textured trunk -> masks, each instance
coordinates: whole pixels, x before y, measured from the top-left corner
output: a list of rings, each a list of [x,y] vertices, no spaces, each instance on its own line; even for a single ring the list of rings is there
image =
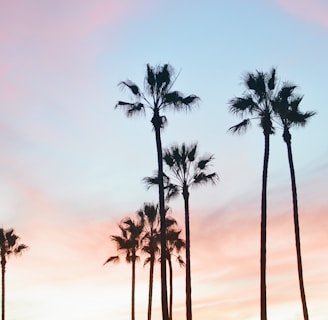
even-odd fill
[[[167,285],[166,270],[166,232],[165,209],[164,195],[163,172],[163,160],[161,138],[160,133],[162,121],[157,110],[155,110],[152,120],[152,123],[154,127],[155,133],[157,152],[158,167],[159,189],[159,209],[160,215],[161,237],[161,291],[162,313],[162,320],[169,320],[168,313]]]
[[[288,157],[290,171],[293,205],[294,227],[297,258],[298,274],[301,299],[302,303],[303,313],[304,320],[308,320],[309,319],[306,301],[303,277],[302,263],[301,254],[300,233],[299,226],[298,205],[297,194],[295,173],[292,154],[291,141],[291,136],[288,130],[285,128],[283,136],[285,142],[286,142]]]
[[[169,271],[169,290],[170,294],[169,305],[169,319],[172,320],[173,316],[172,317],[173,301],[173,275],[172,262],[170,257],[168,257]]]
[[[2,320],[6,319],[5,318],[5,268],[6,262],[4,254],[1,251],[1,264],[2,282]]]
[[[153,283],[154,265],[154,256],[152,253],[150,264],[149,282],[149,289],[148,306],[148,320],[151,320],[152,305],[152,301]]]
[[[192,318],[192,312],[191,291],[191,264],[190,259],[191,261],[190,252],[190,228],[189,207],[189,193],[188,188],[187,186],[183,186],[183,194],[185,210],[185,222],[186,244],[186,318],[187,320],[191,320]]]
[[[135,254],[132,258],[132,287],[131,304],[131,319],[134,320],[135,320],[135,260],[136,262]]]
[[[268,166],[269,156],[270,140],[270,136],[268,133],[264,133],[265,140],[264,153],[263,167],[262,180],[262,186],[261,209],[261,246],[260,263],[261,275],[260,282],[261,282],[260,286],[261,316],[261,320],[267,320],[267,310],[266,287],[266,236],[267,214],[267,182]]]

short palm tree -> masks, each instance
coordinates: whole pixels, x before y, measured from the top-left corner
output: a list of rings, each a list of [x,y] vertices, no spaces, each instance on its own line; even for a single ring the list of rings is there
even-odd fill
[[[273,68],[269,73],[265,73],[258,71],[254,73],[248,73],[244,80],[246,90],[243,96],[231,99],[229,103],[230,111],[234,114],[239,115],[244,118],[239,124],[232,126],[229,130],[234,133],[243,133],[250,125],[252,120],[256,120],[263,131],[264,137],[264,153],[262,179],[261,215],[261,255],[260,259],[261,269],[261,320],[267,320],[266,285],[266,236],[267,214],[267,178],[269,157],[270,141],[270,137],[274,132],[274,128],[272,120],[273,114],[271,101],[275,98],[276,90],[276,70]]]
[[[151,320],[152,305],[153,287],[154,267],[156,256],[160,251],[159,245],[160,239],[160,221],[159,217],[158,206],[150,203],[145,203],[139,214],[140,215],[144,216],[145,221],[144,226],[144,234],[142,240],[143,240],[142,251],[149,255],[148,256],[143,264],[145,265],[149,263],[150,267],[149,276],[149,283],[148,304],[148,308],[147,319]]]
[[[12,255],[18,255],[28,248],[25,244],[19,244],[19,237],[15,234],[13,229],[6,229],[0,228],[0,252],[1,260],[2,282],[2,320],[6,319],[5,318],[5,275],[7,259],[9,257]]]
[[[169,269],[169,289],[170,287],[169,293],[170,291],[169,298],[169,312],[170,320],[172,320],[173,316],[173,276],[172,257],[175,256],[180,266],[185,266],[185,263],[183,259],[180,254],[180,253],[185,247],[185,242],[180,236],[181,232],[182,231],[175,226],[171,226],[173,227],[168,228],[166,233],[167,241],[167,258]]]
[[[138,215],[143,219],[144,223],[144,227],[142,239],[142,251],[149,255],[145,260],[144,265],[149,263],[150,267],[149,280],[148,309],[148,320],[151,320],[152,304],[153,283],[154,269],[154,265],[156,260],[156,256],[160,253],[160,217],[158,207],[159,206],[152,203],[144,203],[143,207],[138,211]],[[176,220],[166,215],[166,229],[170,228],[176,224]],[[166,208],[166,212],[169,210]]]
[[[287,83],[281,88],[281,89],[273,103],[273,109],[279,121],[279,125],[283,127],[283,139],[286,144],[291,180],[291,184],[293,204],[294,227],[297,258],[298,273],[300,290],[304,320],[308,320],[309,319],[306,301],[305,291],[303,279],[303,274],[301,253],[300,234],[299,223],[298,204],[296,182],[295,172],[292,151],[291,141],[292,137],[290,131],[292,127],[306,126],[309,118],[316,114],[313,112],[302,112],[298,109],[303,97],[293,94],[297,86]]]
[[[145,112],[145,108],[151,109],[152,115],[151,122],[155,131],[155,135],[157,154],[157,159],[159,183],[159,207],[161,223],[161,247],[165,248],[166,244],[165,233],[165,204],[164,195],[163,172],[162,146],[161,139],[161,131],[167,122],[167,118],[161,114],[169,108],[176,110],[190,110],[200,98],[194,95],[185,96],[178,91],[173,91],[172,88],[176,79],[172,67],[168,64],[163,64],[165,65],[154,67],[147,65],[147,70],[145,78],[145,82],[144,91],[141,91],[135,83],[129,80],[120,82],[120,86],[124,88],[128,88],[134,97],[132,102],[120,101],[116,104],[116,108],[122,108],[126,111],[126,115],[129,117]],[[168,320],[167,284],[166,279],[165,251],[162,250],[161,275],[161,288],[162,310],[163,320]]]
[[[214,172],[208,173],[209,166],[210,166],[213,159],[213,155],[198,157],[197,154],[197,144],[192,144],[188,147],[184,142],[181,146],[177,145],[174,145],[164,151],[163,158],[165,164],[168,170],[166,173],[169,179],[171,187],[169,190],[177,190],[181,192],[184,200],[185,215],[186,255],[186,320],[192,320],[191,282],[190,241],[189,195],[189,191],[191,187],[199,185],[206,184],[210,182],[214,184],[218,179],[218,175]]]
[[[135,269],[136,263],[139,259],[137,252],[140,248],[141,236],[143,229],[143,222],[139,215],[135,222],[130,218],[126,218],[120,222],[119,227],[121,231],[121,235],[112,235],[111,238],[117,245],[117,250],[124,253],[126,262],[132,264],[132,282],[131,305],[131,319],[134,320],[135,318],[135,280],[136,274]],[[109,257],[105,262],[104,265],[110,262],[119,262],[119,255]]]

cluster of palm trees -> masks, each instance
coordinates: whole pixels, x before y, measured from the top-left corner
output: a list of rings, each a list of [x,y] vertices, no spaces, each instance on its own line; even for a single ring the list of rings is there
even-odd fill
[[[119,84],[124,88],[127,88],[134,97],[133,101],[118,101],[116,108],[123,108],[128,117],[145,112],[146,109],[150,109],[152,117],[151,121],[155,134],[157,157],[157,174],[153,177],[145,178],[145,182],[149,185],[154,184],[158,185],[160,226],[160,251],[161,273],[161,296],[162,316],[164,320],[169,320],[171,315],[169,313],[167,294],[167,282],[166,259],[167,246],[166,233],[166,216],[165,201],[177,194],[180,189],[184,200],[185,207],[186,245],[186,314],[187,320],[192,320],[191,291],[190,252],[189,209],[189,188],[194,184],[198,184],[205,183],[210,181],[214,183],[217,179],[217,173],[206,173],[213,156],[205,157],[200,159],[196,159],[197,144],[188,147],[183,143],[181,147],[175,146],[169,148],[163,153],[161,138],[161,131],[167,123],[167,118],[161,113],[169,109],[178,111],[183,110],[191,110],[199,99],[196,95],[191,95],[185,96],[180,92],[172,89],[176,80],[173,69],[168,63],[163,65],[154,67],[147,65],[145,80],[144,90],[141,90],[135,83],[130,80],[124,81]],[[167,166],[169,174],[164,173],[163,165],[164,161]],[[175,182],[170,180],[170,175],[175,178]]]
[[[124,254],[126,262],[132,264],[132,278],[131,309],[131,319],[135,320],[135,292],[136,264],[140,259],[139,252],[145,254],[144,265],[149,264],[149,282],[148,305],[148,315],[147,319],[151,320],[152,308],[154,270],[155,261],[160,261],[160,218],[158,205],[151,203],[144,203],[142,208],[138,210],[134,219],[130,217],[125,218],[119,223],[120,235],[112,235],[111,238],[116,244],[118,252]],[[166,239],[167,243],[166,250],[166,258],[169,268],[170,290],[170,298],[169,311],[170,319],[172,319],[173,291],[173,278],[172,257],[176,256],[177,260],[182,267],[184,265],[184,261],[180,254],[182,249],[185,248],[185,242],[181,237],[181,229],[178,228],[177,221],[171,216],[166,214]],[[115,262],[119,261],[119,255],[108,257],[104,264],[111,262]],[[166,212],[170,209],[166,208]]]
[[[292,154],[290,129],[295,126],[305,126],[309,118],[316,114],[313,112],[301,112],[299,106],[303,98],[295,94],[296,86],[288,82],[284,83],[281,86],[277,83],[276,70],[274,67],[270,72],[266,73],[259,71],[247,74],[244,80],[246,90],[243,96],[234,98],[230,100],[230,111],[237,115],[241,115],[244,119],[238,124],[228,129],[235,133],[240,133],[245,131],[250,125],[252,121],[256,120],[263,131],[264,139],[264,154],[262,180],[261,215],[261,243],[260,258],[261,270],[260,274],[261,290],[261,320],[267,320],[266,283],[266,237],[267,215],[267,180],[270,146],[270,136],[275,133],[275,126],[281,127],[283,132],[282,136],[285,143],[286,143],[291,180],[293,207],[294,226],[297,261],[299,282],[303,313],[304,320],[309,319],[305,295],[302,266],[299,223],[297,194],[295,173]]]
[[[19,241],[20,238],[15,234],[13,229],[8,229],[0,228],[0,253],[1,263],[2,295],[1,293],[2,299],[2,303],[1,320],[5,320],[5,275],[7,259],[12,255],[18,255],[28,248],[25,244],[20,244]]]
[[[186,307],[186,320],[192,320],[191,285],[189,207],[189,188],[195,185],[218,181],[218,175],[214,172],[208,174],[207,170],[213,159],[213,155],[197,158],[197,144],[185,145],[175,145],[163,150],[161,139],[161,131],[167,123],[167,117],[161,114],[168,109],[178,110],[191,110],[199,99],[196,95],[185,96],[180,92],[172,89],[176,79],[170,65],[166,64],[154,67],[147,65],[144,88],[143,92],[134,82],[129,80],[119,83],[124,88],[128,88],[134,98],[131,102],[118,101],[115,108],[123,108],[128,117],[141,113],[145,113],[145,109],[151,109],[151,121],[155,134],[158,169],[154,176],[145,178],[144,182],[149,186],[156,185],[158,189],[159,201],[159,221],[160,243],[159,247],[161,266],[161,286],[162,320],[168,320],[172,318],[172,310],[168,308],[166,267],[167,237],[165,200],[168,201],[173,197],[180,193],[184,199],[185,215]],[[243,117],[242,121],[228,130],[234,133],[241,133],[246,131],[253,121],[257,121],[263,131],[264,139],[264,154],[262,180],[261,215],[260,281],[261,303],[261,320],[267,320],[266,283],[266,236],[267,214],[267,184],[270,144],[270,137],[275,133],[276,127],[282,128],[283,134],[283,139],[286,144],[290,171],[293,205],[294,226],[299,282],[304,319],[308,320],[308,316],[303,279],[297,197],[295,174],[292,153],[290,128],[297,126],[305,126],[309,118],[313,116],[316,112],[301,112],[299,106],[303,98],[295,93],[296,86],[288,82],[281,84],[277,82],[276,69],[273,68],[269,73],[258,71],[246,75],[244,81],[246,89],[243,96],[234,98],[229,101],[230,112]],[[155,258],[149,255],[149,263]],[[127,230],[120,225],[121,230]],[[151,312],[147,313],[149,320]],[[167,170],[163,171],[165,165]],[[113,240],[117,241],[114,235]]]

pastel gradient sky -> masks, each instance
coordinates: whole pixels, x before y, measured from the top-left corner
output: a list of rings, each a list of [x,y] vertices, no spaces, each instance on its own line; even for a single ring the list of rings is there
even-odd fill
[[[81,320],[130,319],[130,266],[123,263],[103,267],[102,263],[116,251],[108,236],[118,232],[117,223],[126,216],[130,216],[146,202],[158,200],[156,190],[147,191],[141,180],[156,168],[155,143],[149,116],[130,119],[114,108],[116,101],[129,96],[117,87],[118,82],[129,78],[142,85],[146,64],[171,63],[179,75],[175,88],[185,93],[201,96],[199,107],[189,114],[167,113],[169,125],[163,132],[163,145],[167,146],[174,142],[198,142],[201,154],[209,152],[215,155],[214,167],[221,179],[217,185],[191,190],[191,204],[193,313],[195,320],[259,320],[259,250],[261,173],[263,152],[263,134],[255,125],[244,136],[233,136],[226,131],[239,120],[228,112],[228,100],[243,93],[242,77],[246,72],[277,67],[280,82],[290,80],[299,86],[298,93],[304,95],[302,110],[313,110],[317,112],[306,128],[293,130],[293,148],[299,195],[300,221],[305,284],[309,313],[312,320],[326,320],[328,316],[328,202],[326,185],[328,178],[327,106],[328,42],[328,4],[326,0],[210,0],[206,1],[94,0],[0,0],[0,225],[6,228],[12,227],[30,248],[22,257],[10,259],[7,270],[7,319],[44,320],[62,319]],[[273,138],[269,166],[267,276],[268,312],[270,320],[302,320],[294,242],[289,173],[286,151],[279,130]],[[137,268],[136,319],[146,319],[148,269],[140,263]],[[174,295],[174,320],[184,320],[184,270],[175,265]],[[155,280],[154,319],[160,319],[159,270],[158,265]],[[172,213],[183,225],[183,204],[181,198],[171,202]]]

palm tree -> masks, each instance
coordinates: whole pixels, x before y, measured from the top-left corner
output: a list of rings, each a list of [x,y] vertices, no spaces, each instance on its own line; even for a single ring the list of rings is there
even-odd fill
[[[170,290],[169,301],[169,312],[170,320],[172,320],[173,315],[172,317],[173,297],[173,273],[172,260],[172,256],[175,256],[180,266],[184,266],[185,264],[180,254],[179,254],[185,247],[185,241],[181,238],[180,237],[181,230],[176,228],[177,227],[171,226],[173,227],[168,228],[166,233],[167,243],[167,258],[169,269],[169,286]]]
[[[14,233],[14,229],[6,229],[0,228],[0,252],[1,260],[2,282],[2,320],[6,319],[5,318],[5,275],[7,259],[12,255],[17,255],[21,253],[28,248],[25,244],[19,244],[19,237]]]
[[[159,206],[152,203],[144,203],[143,207],[138,211],[138,215],[143,218],[144,224],[144,228],[142,240],[143,244],[142,247],[142,251],[149,255],[144,262],[144,266],[149,263],[150,264],[149,283],[148,308],[148,320],[152,319],[151,318],[152,304],[153,282],[154,270],[154,266],[157,254],[160,253],[160,217],[158,207]],[[176,220],[172,217],[166,216],[166,229],[170,228],[176,224]],[[166,208],[166,212],[169,210]]]
[[[140,259],[136,252],[139,250],[140,246],[141,235],[143,230],[143,220],[139,218],[135,221],[130,218],[126,218],[120,222],[119,227],[121,231],[121,235],[112,235],[111,238],[117,245],[117,250],[124,253],[126,262],[132,264],[132,282],[131,305],[131,319],[134,320],[135,318],[135,270],[136,262]],[[105,262],[104,265],[110,262],[119,262],[119,255],[109,257]]]
[[[273,109],[279,120],[279,124],[283,127],[283,139],[286,144],[291,179],[291,183],[293,206],[294,227],[296,248],[299,283],[303,312],[304,320],[309,320],[304,287],[301,253],[300,234],[299,224],[298,205],[295,173],[292,152],[290,128],[294,127],[303,126],[307,124],[309,118],[316,114],[314,112],[302,112],[299,110],[299,106],[303,98],[302,96],[298,96],[293,93],[297,86],[287,83],[282,88],[273,102]]]
[[[120,107],[124,109],[128,117],[145,112],[145,108],[151,109],[152,115],[151,122],[155,131],[155,135],[157,154],[157,160],[159,180],[159,206],[161,225],[161,246],[164,250],[166,245],[165,232],[165,205],[164,196],[163,173],[162,145],[161,140],[161,131],[167,123],[167,118],[160,113],[170,108],[177,110],[189,110],[199,99],[196,95],[191,95],[184,97],[182,93],[171,90],[176,80],[172,67],[168,63],[162,66],[153,67],[148,64],[145,79],[144,91],[141,91],[135,83],[129,80],[120,82],[120,86],[124,88],[128,88],[134,97],[133,102],[118,101],[116,108]],[[167,286],[166,277],[165,250],[160,252],[162,256],[161,265],[161,286],[162,314],[163,320],[168,320]]]
[[[168,169],[171,188],[168,190],[179,190],[184,198],[185,218],[186,251],[186,310],[187,320],[192,320],[191,285],[190,241],[189,198],[189,193],[190,187],[208,183],[209,182],[215,183],[218,179],[218,176],[215,172],[209,173],[207,171],[213,159],[213,155],[200,157],[197,157],[197,143],[187,146],[183,142],[182,146],[174,145],[164,151],[163,158],[164,162]]]
[[[143,207],[139,212],[139,215],[144,217],[145,222],[144,225],[144,234],[142,238],[143,242],[142,251],[149,255],[144,262],[144,266],[149,263],[150,267],[149,272],[149,282],[148,305],[148,311],[147,316],[148,320],[152,319],[151,318],[152,306],[153,286],[154,268],[155,260],[157,255],[160,251],[159,245],[160,239],[160,219],[158,210],[158,206],[151,203],[145,203]]]
[[[264,137],[264,154],[262,178],[261,214],[261,255],[260,259],[261,269],[261,320],[267,320],[266,289],[266,235],[267,213],[267,178],[270,143],[270,135],[274,133],[274,127],[272,121],[272,104],[271,102],[274,98],[276,86],[276,70],[273,68],[269,73],[265,73],[258,71],[254,73],[248,73],[245,78],[244,83],[246,87],[246,91],[242,97],[238,97],[231,99],[229,103],[230,111],[234,114],[246,117],[243,121],[229,129],[234,133],[243,133],[250,125],[252,120],[257,120],[263,131]]]

